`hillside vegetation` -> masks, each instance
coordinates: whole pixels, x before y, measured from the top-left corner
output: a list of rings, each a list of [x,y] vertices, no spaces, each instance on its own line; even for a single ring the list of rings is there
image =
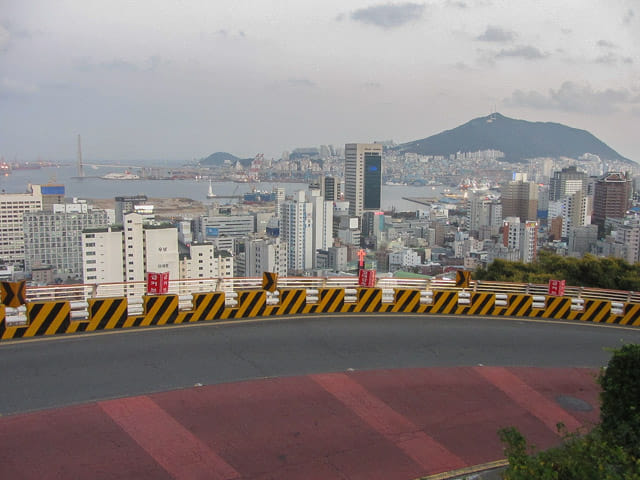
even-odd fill
[[[531,263],[514,262],[496,259],[485,269],[479,269],[474,273],[473,278],[479,280],[542,284],[548,283],[549,280],[566,280],[566,285],[632,291],[640,291],[640,264],[630,264],[622,259],[612,258],[602,258],[587,254],[583,258],[563,257],[541,250],[536,261]]]

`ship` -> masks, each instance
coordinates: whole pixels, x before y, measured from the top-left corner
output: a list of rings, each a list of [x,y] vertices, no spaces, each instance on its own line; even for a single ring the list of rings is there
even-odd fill
[[[109,173],[101,177],[100,178],[108,180],[139,180],[141,176],[134,174],[133,174],[127,171],[128,172],[122,173]]]
[[[268,202],[274,202],[276,199],[276,192],[266,192],[258,190],[253,189],[252,191],[244,194],[243,197],[243,203],[248,204],[258,204]]]
[[[212,185],[211,180],[209,180],[209,184],[207,196],[206,197],[210,199],[216,197],[216,194],[213,193]]]

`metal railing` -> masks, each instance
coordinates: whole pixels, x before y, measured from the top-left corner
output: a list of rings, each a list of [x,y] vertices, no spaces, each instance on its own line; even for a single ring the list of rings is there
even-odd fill
[[[38,287],[27,287],[27,301],[56,301],[60,300],[77,301],[86,301],[91,298],[123,297],[140,302],[146,291],[146,282],[92,284],[61,285]],[[246,277],[242,278],[222,278],[170,280],[168,293],[186,297],[193,293],[218,291],[231,292],[248,289],[260,289],[262,285],[262,277]],[[282,277],[278,279],[278,287],[311,289],[323,287],[344,288],[357,288],[359,279],[355,277]],[[547,295],[549,285],[485,281],[472,281],[466,290],[471,291],[506,294],[513,293],[537,295]],[[440,279],[420,279],[378,278],[376,286],[384,289],[403,288],[423,290],[463,290],[456,286],[454,280]],[[569,286],[565,287],[565,296],[581,298],[589,298],[632,303],[640,303],[640,292],[636,292]]]

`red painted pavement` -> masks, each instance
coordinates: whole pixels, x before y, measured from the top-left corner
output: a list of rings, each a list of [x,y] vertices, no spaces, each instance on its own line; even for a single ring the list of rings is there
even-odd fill
[[[145,396],[102,402],[99,405],[117,424],[161,466],[175,479],[180,480],[210,479],[215,480],[232,480],[240,477],[236,471],[173,418],[169,415],[149,398]]]
[[[262,380],[200,387],[0,418],[0,479],[182,479],[190,478],[307,480],[358,479],[404,480],[504,458],[496,430],[505,426],[517,426],[541,449],[560,442],[554,425],[561,420],[571,428],[598,422],[598,389],[595,369],[460,367],[369,371]],[[590,412],[565,411],[555,400],[560,395],[575,397],[596,407]]]

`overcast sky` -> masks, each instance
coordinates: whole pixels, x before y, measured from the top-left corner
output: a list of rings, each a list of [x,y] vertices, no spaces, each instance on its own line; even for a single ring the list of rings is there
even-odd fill
[[[506,116],[534,121],[553,121],[588,130],[623,155],[640,162],[640,0],[433,0],[426,3],[329,0],[54,0],[0,0],[0,155],[7,160],[75,160],[77,135],[81,133],[85,160],[194,159],[219,150],[250,158],[260,151],[270,158],[297,147],[391,139],[402,142],[423,138],[497,110]]]

